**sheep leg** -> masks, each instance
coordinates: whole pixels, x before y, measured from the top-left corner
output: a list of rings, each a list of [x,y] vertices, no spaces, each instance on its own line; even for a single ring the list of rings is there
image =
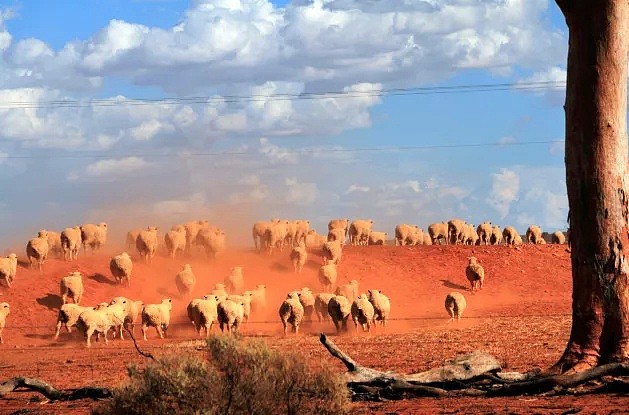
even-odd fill
[[[161,339],[164,339],[164,334],[160,324],[156,325],[155,327],[158,334]]]
[[[147,327],[143,322],[142,327],[143,338],[146,342],[147,341],[146,330],[147,332]]]

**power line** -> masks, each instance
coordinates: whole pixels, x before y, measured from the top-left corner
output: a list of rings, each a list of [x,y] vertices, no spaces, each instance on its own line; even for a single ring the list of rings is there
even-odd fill
[[[373,89],[359,91],[342,91],[308,92],[296,94],[263,94],[208,96],[146,98],[121,98],[74,100],[24,101],[14,101],[0,104],[0,109],[38,109],[104,107],[150,105],[182,105],[230,103],[241,103],[279,101],[342,99],[393,96],[448,94],[502,91],[527,91],[561,89],[566,87],[566,81],[544,81],[539,82],[502,83],[492,84],[466,84],[447,86],[417,87],[411,88]]]
[[[539,145],[561,143],[565,140],[541,140],[539,141],[513,142],[471,143],[423,145],[411,146],[374,147],[352,148],[339,148],[317,149],[310,148],[295,150],[282,150],[282,154],[289,155],[318,154],[316,153],[349,153],[372,152],[410,151],[444,149],[457,148],[471,148],[516,146]],[[223,152],[197,152],[175,153],[126,153],[104,154],[58,154],[54,155],[50,154],[32,155],[7,155],[1,158],[8,159],[103,159],[136,157],[140,158],[203,157],[244,156],[260,156],[259,152],[231,151]]]

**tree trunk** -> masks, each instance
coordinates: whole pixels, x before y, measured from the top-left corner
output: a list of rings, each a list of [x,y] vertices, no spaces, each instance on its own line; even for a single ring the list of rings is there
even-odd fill
[[[627,103],[627,70],[629,2],[625,0],[556,0],[565,17],[569,31],[569,41],[565,111],[566,123],[565,154],[567,191],[570,211],[569,215],[572,273],[573,278],[572,327],[569,342],[563,355],[553,369],[559,371],[580,371],[601,364],[629,359],[629,311],[628,266],[626,262],[624,248],[629,246],[627,175],[628,150],[626,131]]]

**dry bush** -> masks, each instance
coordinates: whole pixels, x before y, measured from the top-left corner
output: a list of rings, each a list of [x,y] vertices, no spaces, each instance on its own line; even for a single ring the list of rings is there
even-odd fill
[[[238,339],[231,336],[213,336],[208,341],[208,360],[184,354],[170,356],[149,364],[142,370],[132,366],[129,370],[129,382],[114,392],[114,397],[95,410],[93,414],[137,414],[160,413],[193,414],[338,414],[346,413],[349,401],[348,389],[341,377],[325,366],[311,367],[298,353],[270,350],[263,341]]]

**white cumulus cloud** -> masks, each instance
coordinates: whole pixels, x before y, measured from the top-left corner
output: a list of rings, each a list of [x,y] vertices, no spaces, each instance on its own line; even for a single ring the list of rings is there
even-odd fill
[[[514,171],[503,167],[499,172],[492,175],[492,184],[489,202],[499,214],[501,219],[503,219],[508,215],[511,204],[517,200],[520,187],[520,179],[518,174]]]

